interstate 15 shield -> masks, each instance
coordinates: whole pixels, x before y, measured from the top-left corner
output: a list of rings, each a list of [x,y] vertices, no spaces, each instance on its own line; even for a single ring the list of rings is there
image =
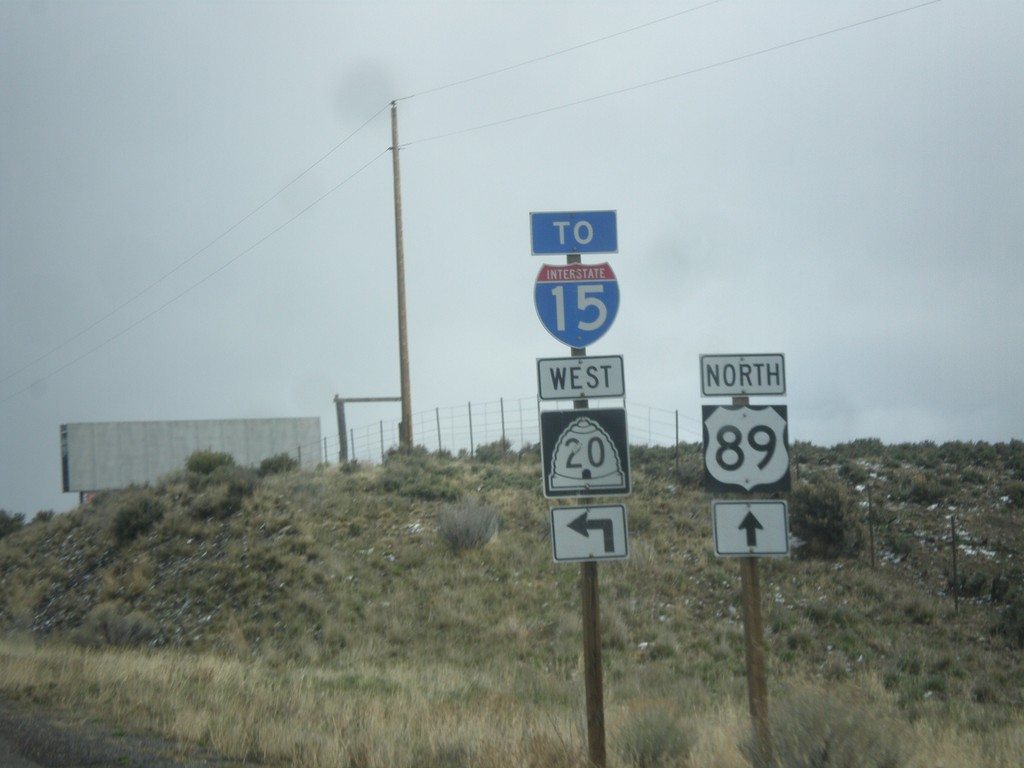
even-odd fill
[[[614,320],[619,306],[619,289],[616,277],[608,263],[593,265],[544,265],[539,272],[535,285],[535,306],[542,324],[556,339],[574,348],[584,348],[605,334]]]

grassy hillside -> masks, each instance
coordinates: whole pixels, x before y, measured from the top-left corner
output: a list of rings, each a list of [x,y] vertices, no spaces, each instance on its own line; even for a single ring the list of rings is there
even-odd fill
[[[497,445],[481,448],[475,459],[395,453],[381,466],[338,466],[265,475],[229,465],[184,470],[151,488],[104,494],[71,513],[28,524],[0,538],[0,684],[8,696],[30,696],[55,705],[90,707],[96,716],[211,745],[239,758],[303,765],[583,765],[579,566],[553,563],[536,451],[510,456]],[[1021,709],[1024,678],[1024,570],[1019,557],[1024,506],[1024,443],[885,446],[866,439],[828,449],[796,444],[790,528],[805,542],[790,559],[760,560],[773,734],[789,765],[1017,765],[1024,743]],[[599,566],[609,751],[620,765],[743,765],[748,736],[738,562],[713,557],[709,497],[701,488],[699,448],[685,444],[680,449],[633,448],[633,495],[627,499],[631,558]]]

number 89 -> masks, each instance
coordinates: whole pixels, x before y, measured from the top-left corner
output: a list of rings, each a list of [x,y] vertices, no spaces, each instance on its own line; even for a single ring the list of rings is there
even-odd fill
[[[733,471],[738,469],[744,464],[745,458],[743,447],[744,441],[742,432],[738,427],[731,425],[725,425],[718,430],[715,437],[718,447],[715,454],[716,463],[726,471]],[[777,438],[775,432],[766,425],[756,425],[749,430],[745,441],[752,449],[764,455],[757,464],[758,469],[764,469],[774,456],[777,444]]]

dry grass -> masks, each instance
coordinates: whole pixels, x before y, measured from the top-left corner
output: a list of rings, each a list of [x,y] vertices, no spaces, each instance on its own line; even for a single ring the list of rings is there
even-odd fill
[[[172,739],[209,746],[227,756],[254,759],[274,765],[380,767],[447,765],[528,766],[580,766],[581,747],[578,733],[557,706],[525,705],[502,670],[473,672],[442,665],[284,669],[210,656],[174,656],[138,651],[87,652],[76,648],[36,647],[6,641],[0,649],[0,671],[9,694],[33,698],[55,706],[88,710],[123,728],[152,729]]]
[[[990,732],[981,733],[956,727],[937,728],[933,723],[917,723],[914,729],[916,737],[916,750],[906,764],[907,768],[956,768],[972,766],[983,766],[987,768],[1019,768],[1024,755],[1024,723],[1018,720],[1011,724],[1004,725]]]
[[[0,672],[8,694],[75,711],[87,711],[119,728],[155,731],[171,739],[211,747],[225,756],[283,766],[392,768],[442,766],[584,768],[586,751],[578,677],[561,678],[539,669],[516,667],[498,659],[490,668],[474,670],[443,664],[280,667],[213,656],[126,650],[91,651],[8,640],[0,644]],[[812,680],[780,681],[773,730],[777,744],[789,743],[787,766],[854,768],[984,766],[991,768],[1019,767],[1024,748],[1024,720],[1017,714],[980,732],[936,715],[910,723],[899,715],[893,698],[876,679],[828,687]],[[653,681],[645,687],[631,686],[611,697],[606,710],[611,764],[641,768],[666,767],[739,768],[750,764],[744,753],[751,729],[743,697],[695,688],[692,698],[684,681]],[[897,745],[904,757],[891,763],[875,759],[880,744]],[[816,746],[832,739],[832,759],[814,760]],[[812,756],[794,763],[793,754]],[[802,720],[785,720],[801,712]]]

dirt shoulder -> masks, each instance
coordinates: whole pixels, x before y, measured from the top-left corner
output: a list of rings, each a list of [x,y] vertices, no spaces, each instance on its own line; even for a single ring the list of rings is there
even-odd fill
[[[14,768],[170,768],[254,768],[257,764],[230,760],[220,757],[209,751],[173,743],[152,735],[125,733],[91,722],[87,718],[65,713],[54,713],[34,704],[9,700],[0,695],[0,764]]]

